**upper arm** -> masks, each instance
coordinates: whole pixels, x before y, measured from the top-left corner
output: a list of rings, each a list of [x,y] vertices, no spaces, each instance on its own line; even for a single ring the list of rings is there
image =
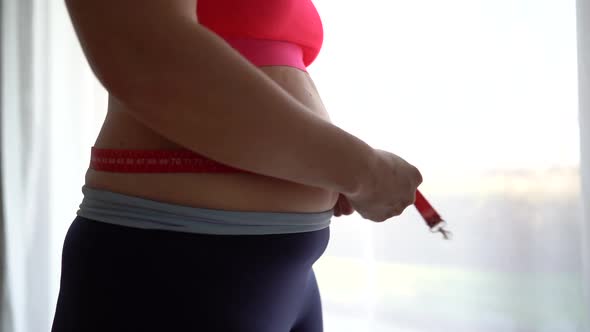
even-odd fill
[[[93,72],[108,91],[121,86],[122,77],[128,73],[135,73],[131,66],[141,66],[145,70],[145,62],[150,54],[154,53],[150,46],[160,44],[168,38],[178,23],[183,21],[197,23],[196,6],[198,0],[65,0],[66,7],[82,49]]]

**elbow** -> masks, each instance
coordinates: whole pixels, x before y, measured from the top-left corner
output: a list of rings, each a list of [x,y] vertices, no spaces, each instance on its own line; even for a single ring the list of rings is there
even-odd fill
[[[134,62],[133,57],[124,52],[112,52],[110,57],[103,54],[98,56],[98,52],[91,53],[96,57],[88,56],[92,71],[100,83],[108,93],[124,103],[129,105],[148,102],[154,102],[153,98],[157,97],[157,90],[154,83],[158,81],[156,77],[157,70],[146,70],[145,65],[139,65],[136,57]],[[141,62],[147,62],[144,56]]]
[[[151,109],[160,109],[174,103],[176,89],[171,85],[165,83],[156,70],[152,71],[143,71],[139,72],[129,68],[123,71],[119,71],[111,69],[103,71],[99,80],[107,92],[129,108],[138,111],[148,111]]]
[[[138,88],[133,86],[133,83],[130,81],[128,76],[121,72],[116,73],[114,70],[108,68],[103,70],[95,70],[95,75],[101,84],[110,95],[112,95],[121,101],[128,103],[135,99],[134,95],[135,96],[139,95]]]

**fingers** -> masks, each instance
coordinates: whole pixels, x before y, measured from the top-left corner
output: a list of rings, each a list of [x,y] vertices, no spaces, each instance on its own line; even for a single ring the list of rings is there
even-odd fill
[[[379,217],[375,218],[369,218],[372,220],[379,223],[386,221],[394,217],[401,215],[403,212],[411,203],[410,203],[404,202],[406,203],[398,203],[392,207],[388,214],[384,216]]]
[[[338,217],[342,216],[341,215],[340,209],[336,206],[335,206],[333,210],[333,216]]]
[[[418,186],[423,183],[423,178],[421,172],[416,168],[415,168],[417,184]]]
[[[340,194],[338,199],[333,209],[334,209],[334,216],[339,217],[345,215],[349,215],[354,214],[355,210],[352,206],[348,200],[344,195]]]
[[[340,194],[340,199],[339,199],[341,211],[342,214],[346,215],[350,215],[354,213],[355,211],[354,209],[348,200],[344,195]]]
[[[333,209],[334,211],[334,216],[336,217],[340,217],[342,215],[340,203],[340,199],[338,199]]]

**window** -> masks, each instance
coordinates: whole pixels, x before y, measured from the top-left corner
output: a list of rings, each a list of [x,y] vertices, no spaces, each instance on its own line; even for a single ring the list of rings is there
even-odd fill
[[[419,167],[425,180],[420,189],[448,222],[454,234],[453,241],[444,241],[439,234],[431,234],[413,207],[408,208],[403,215],[384,224],[375,224],[356,215],[333,219],[331,243],[315,267],[322,292],[326,331],[576,331],[582,326],[583,314],[580,227],[582,221],[580,195],[575,1],[552,0],[532,1],[518,0],[483,1],[451,0],[339,2],[314,0],[324,22],[325,40],[319,58],[309,68],[334,123],[378,148],[394,152]]]

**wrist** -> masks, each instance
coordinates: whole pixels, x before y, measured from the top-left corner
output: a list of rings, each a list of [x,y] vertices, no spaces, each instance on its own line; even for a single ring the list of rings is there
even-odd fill
[[[379,156],[376,149],[372,149],[369,145],[368,148],[360,160],[364,161],[361,163],[359,171],[355,175],[354,184],[348,193],[342,193],[351,198],[357,197],[364,194],[368,190],[374,187],[376,179],[375,178],[375,170],[378,164]]]

